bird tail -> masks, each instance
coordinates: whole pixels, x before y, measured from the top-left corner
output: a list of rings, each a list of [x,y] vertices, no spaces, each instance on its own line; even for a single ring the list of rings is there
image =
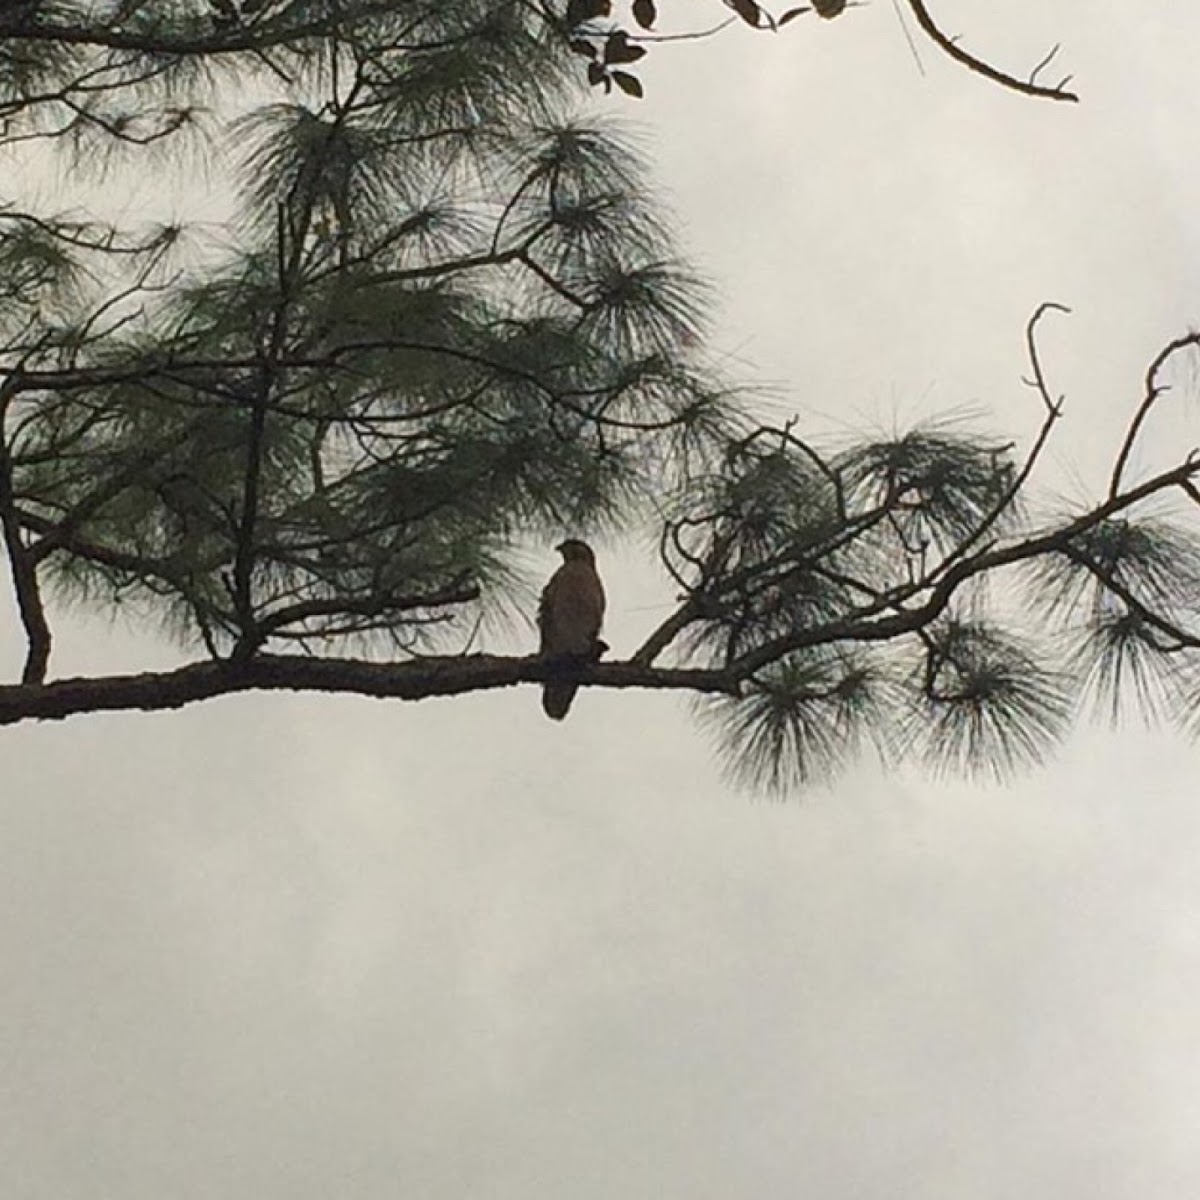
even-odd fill
[[[578,689],[578,684],[555,682],[543,685],[542,705],[545,712],[551,719],[558,720],[564,719],[568,712],[574,697]]]

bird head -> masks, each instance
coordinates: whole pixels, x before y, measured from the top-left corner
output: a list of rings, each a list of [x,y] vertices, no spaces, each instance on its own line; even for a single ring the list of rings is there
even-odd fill
[[[566,562],[577,561],[582,561],[593,564],[595,560],[593,551],[587,543],[577,539],[568,539],[559,544],[556,548]]]

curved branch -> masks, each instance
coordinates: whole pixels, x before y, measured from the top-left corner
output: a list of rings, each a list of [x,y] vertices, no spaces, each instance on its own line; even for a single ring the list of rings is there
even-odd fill
[[[0,388],[0,532],[8,560],[18,611],[28,646],[21,681],[27,685],[41,685],[47,671],[52,643],[52,635],[46,614],[37,572],[37,561],[26,544],[16,510],[12,465],[4,425],[12,393],[11,387]]]
[[[1045,67],[1053,53],[1042,60],[1031,74],[1028,80],[1023,80],[1001,71],[963,49],[956,40],[944,33],[934,21],[923,0],[906,0],[917,22],[924,33],[947,55],[971,71],[1004,87],[1026,95],[1059,101],[1078,102],[1078,94],[1066,90],[1067,78],[1055,86],[1043,86],[1034,82],[1037,73]]]
[[[1185,348],[1200,347],[1200,333],[1194,332],[1173,340],[1160,351],[1148,368],[1146,376],[1144,397],[1131,422],[1116,460],[1110,483],[1109,498],[1115,496],[1119,491],[1127,464],[1141,429],[1151,410],[1162,394],[1167,390],[1167,386],[1158,384],[1158,375],[1169,359]]]
[[[935,579],[963,557],[996,523],[1017,499],[1032,473],[1049,439],[1055,424],[1061,417],[1065,396],[1051,396],[1045,375],[1037,342],[1037,331],[1039,323],[1048,312],[1070,313],[1070,309],[1059,303],[1047,301],[1039,305],[1027,324],[1025,333],[1027,350],[1033,376],[1022,381],[1038,392],[1045,409],[1043,422],[1022,466],[1000,499],[971,535],[967,538],[930,573],[929,580]]]

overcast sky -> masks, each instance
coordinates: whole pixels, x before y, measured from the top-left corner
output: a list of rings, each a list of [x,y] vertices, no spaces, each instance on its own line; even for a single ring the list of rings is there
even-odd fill
[[[727,788],[681,702],[669,696],[584,692],[562,727],[546,721],[529,689],[411,706],[349,698],[237,696],[172,714],[102,716],[0,731],[0,1187],[4,1200],[391,1200],[642,1200],[794,1200],[1138,1200],[1200,1196],[1200,750],[1167,730],[1084,728],[1051,766],[1001,789],[884,773],[867,761],[836,785],[781,804],[754,803]],[[1074,308],[1045,329],[1046,368],[1069,404],[1041,485],[1074,496],[1099,480],[1155,350],[1200,319],[1200,164],[1195,156],[1200,5],[941,1],[938,15],[999,62],[1020,72],[1058,40],[1084,103],[1058,106],[1003,93],[920,45],[921,75],[889,0],[876,0],[829,23],[802,17],[777,39],[736,31],[716,42],[655,51],[643,71],[648,100],[610,105],[640,118],[692,255],[720,286],[720,343],[814,430],[890,427],[932,410],[970,406],[1012,437],[1031,438],[1042,412],[1021,382],[1023,322],[1047,298]],[[621,651],[661,615],[642,576],[607,546],[612,644]],[[127,632],[75,625],[60,642],[59,671],[122,669],[131,662]],[[18,649],[6,623],[0,656],[11,675]]]

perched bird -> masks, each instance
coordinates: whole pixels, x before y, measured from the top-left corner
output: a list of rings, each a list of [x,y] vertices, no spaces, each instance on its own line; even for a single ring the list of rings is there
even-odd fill
[[[596,570],[594,554],[590,546],[580,540],[568,539],[556,547],[565,560],[550,579],[542,593],[538,616],[541,639],[540,652],[544,657],[582,663],[596,661],[608,647],[599,638],[605,607],[605,591]],[[551,719],[561,720],[566,716],[578,687],[577,683],[553,681],[543,684],[543,709]]]

